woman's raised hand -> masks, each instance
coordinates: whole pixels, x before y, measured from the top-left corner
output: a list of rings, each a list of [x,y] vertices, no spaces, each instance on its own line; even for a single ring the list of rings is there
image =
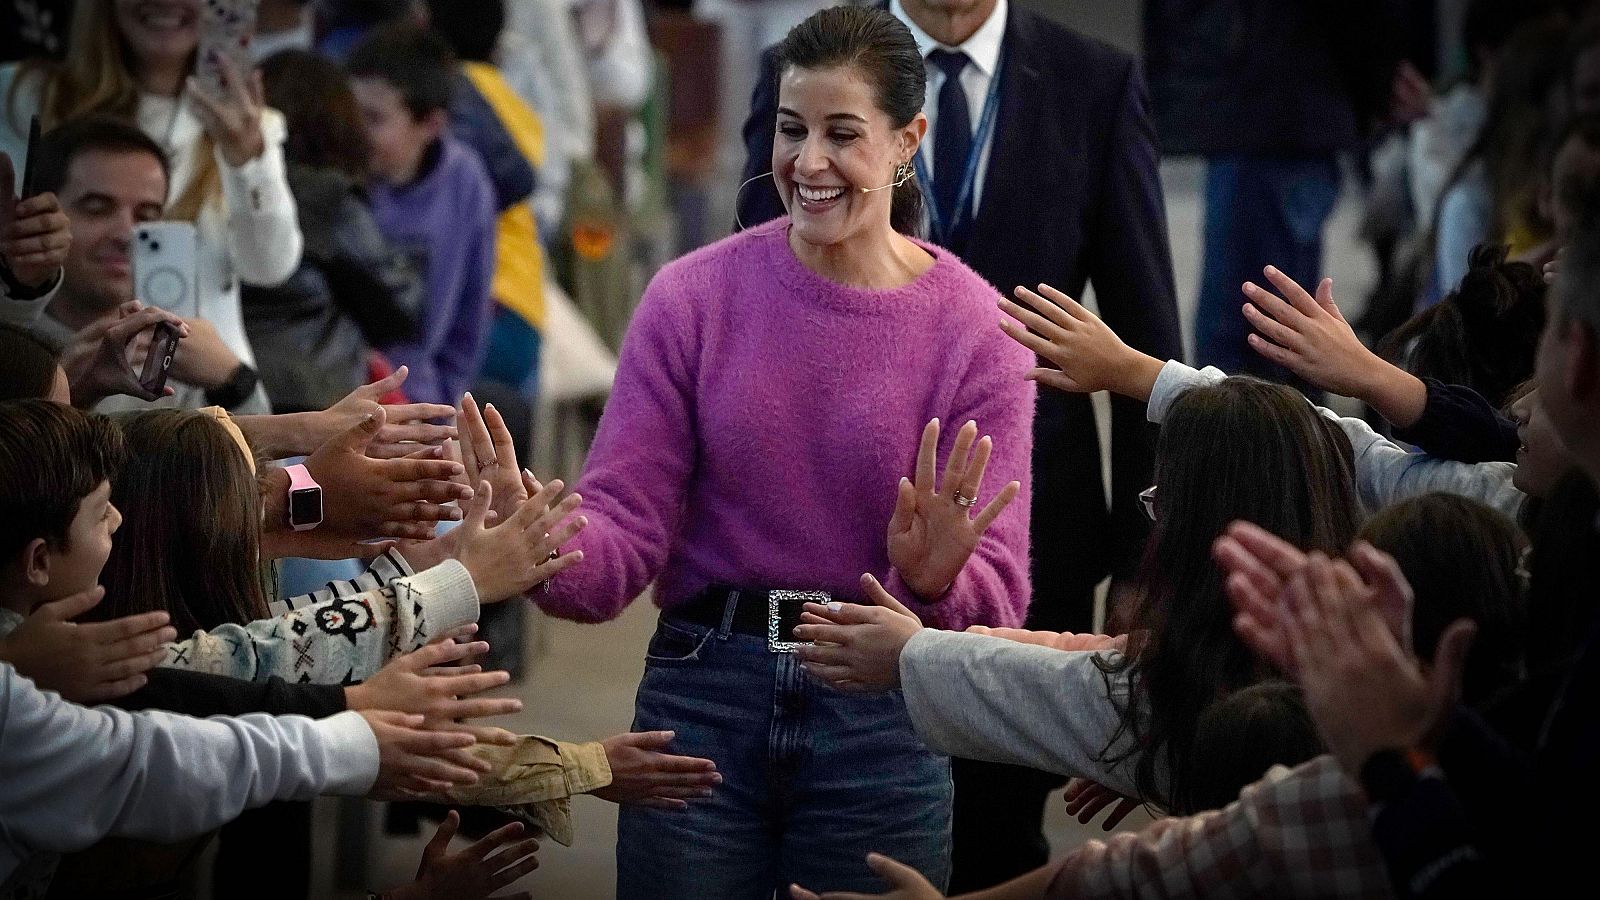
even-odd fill
[[[1026,377],[1045,386],[1072,393],[1089,393],[1104,390],[1147,402],[1163,363],[1126,345],[1102,320],[1065,294],[1048,285],[1039,284],[1039,294],[1019,285],[1014,295],[1027,306],[1002,298],[998,305],[1012,319],[1001,319],[1000,328],[1009,336],[1056,367],[1032,369]]]
[[[230,59],[223,57],[218,62],[222,74],[223,88],[220,97],[206,89],[196,77],[189,80],[189,94],[193,99],[195,113],[229,165],[237,168],[260,156],[266,147],[261,127],[262,112],[265,106],[264,89],[259,71],[241,72]]]
[[[968,421],[957,434],[941,480],[935,482],[935,465],[940,429],[939,419],[933,419],[924,429],[916,462],[915,480],[902,478],[888,530],[888,553],[890,561],[904,582],[924,600],[936,599],[949,589],[986,530],[1020,491],[1019,482],[1010,482],[972,518],[971,512],[979,497],[993,442],[988,435],[977,441],[977,423]]]

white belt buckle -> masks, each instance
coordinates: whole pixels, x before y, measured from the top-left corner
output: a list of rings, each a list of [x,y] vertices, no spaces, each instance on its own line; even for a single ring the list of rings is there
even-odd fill
[[[814,642],[805,641],[783,640],[781,632],[781,616],[780,611],[784,602],[791,601],[799,603],[810,602],[826,605],[832,598],[828,593],[817,591],[771,590],[768,594],[768,618],[767,623],[768,651],[776,653],[794,653],[802,646],[812,646]]]

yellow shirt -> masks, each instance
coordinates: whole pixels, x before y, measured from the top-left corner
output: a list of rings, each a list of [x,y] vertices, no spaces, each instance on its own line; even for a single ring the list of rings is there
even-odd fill
[[[543,293],[543,257],[531,204],[525,201],[513,205],[500,214],[497,224],[496,266],[490,290],[497,301],[523,318],[534,329],[542,329],[545,319],[545,303]],[[469,62],[462,64],[465,74],[483,97],[525,157],[537,168],[544,160],[544,138],[542,124],[536,112],[519,97],[496,68],[488,63]]]

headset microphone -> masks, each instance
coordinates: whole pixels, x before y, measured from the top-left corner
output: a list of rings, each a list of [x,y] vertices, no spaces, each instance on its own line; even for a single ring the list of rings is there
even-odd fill
[[[902,185],[911,178],[914,173],[912,167],[902,164],[897,170],[898,180],[882,186],[871,188],[857,188],[863,194],[887,189],[896,188]]]

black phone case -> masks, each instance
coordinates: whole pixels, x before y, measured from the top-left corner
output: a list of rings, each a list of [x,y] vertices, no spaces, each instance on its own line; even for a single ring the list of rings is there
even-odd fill
[[[18,199],[27,199],[35,194],[35,161],[41,130],[40,121],[38,115],[33,115],[30,122],[28,139],[22,177]]]
[[[179,335],[175,326],[165,321],[154,326],[151,344],[140,378],[140,384],[147,392],[158,394],[162,392],[165,386],[170,368],[177,351]]]

